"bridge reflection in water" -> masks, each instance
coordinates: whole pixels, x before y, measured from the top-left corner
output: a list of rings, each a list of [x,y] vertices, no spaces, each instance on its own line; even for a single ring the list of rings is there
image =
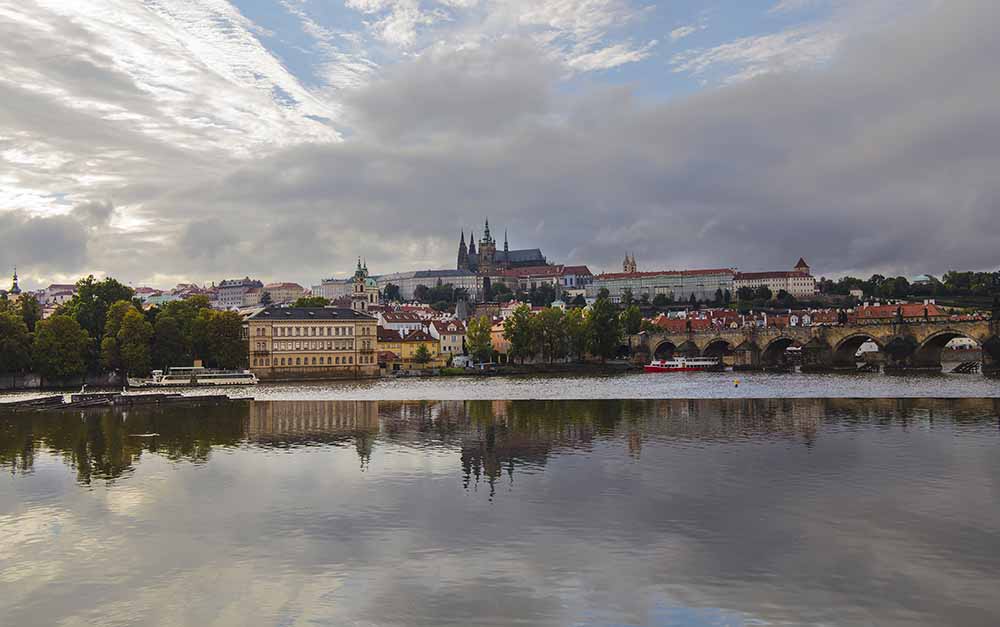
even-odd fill
[[[991,376],[1000,373],[1000,320],[943,321],[901,320],[891,323],[773,328],[729,328],[681,333],[641,333],[627,339],[637,361],[647,361],[652,358],[668,358],[674,355],[719,357],[738,370],[786,369],[791,366],[788,357],[788,348],[799,348],[802,370],[815,372],[853,370],[858,369],[857,351],[864,344],[870,342],[876,345],[883,356],[885,370],[889,372],[940,371],[942,353],[949,342],[958,338],[967,338],[975,341],[981,349],[981,371]]]
[[[132,411],[100,410],[80,414],[65,412],[0,415],[0,466],[15,474],[31,472],[38,454],[54,455],[75,470],[79,483],[112,482],[128,477],[145,455],[156,454],[178,462],[205,462],[216,450],[237,450],[244,447],[289,448],[313,446],[354,447],[363,470],[372,463],[372,454],[381,447],[453,455],[465,489],[477,490],[485,484],[491,497],[499,480],[513,481],[516,472],[541,472],[555,455],[586,452],[598,445],[621,446],[623,456],[641,457],[644,442],[653,440],[694,443],[778,439],[810,447],[826,429],[848,428],[857,423],[934,425],[935,421],[996,425],[1000,414],[1000,399],[707,399],[695,400],[482,401],[261,401],[190,410],[155,406]]]

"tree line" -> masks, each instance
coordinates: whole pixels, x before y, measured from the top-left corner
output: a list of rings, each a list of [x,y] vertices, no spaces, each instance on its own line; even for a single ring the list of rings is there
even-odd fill
[[[564,310],[548,306],[535,313],[526,304],[516,308],[503,324],[503,337],[510,345],[508,355],[510,359],[520,361],[540,359],[550,362],[568,359],[582,361],[588,356],[604,361],[616,356],[621,346],[624,334],[638,333],[642,319],[638,306],[632,305],[621,311],[607,298],[600,298],[588,309],[573,307]],[[490,361],[494,355],[490,319],[486,316],[469,320],[466,343],[469,353],[478,361]]]
[[[100,281],[90,276],[77,282],[77,291],[73,298],[57,308],[53,315],[43,321],[39,302],[31,295],[23,295],[16,303],[9,300],[0,301],[0,374],[15,375],[34,372],[49,380],[78,378],[88,373],[114,372],[123,375],[146,376],[152,369],[189,364],[200,358],[207,367],[236,368],[246,365],[247,345],[242,336],[242,318],[234,312],[212,310],[207,297],[200,295],[144,310],[131,288],[110,277]]]
[[[848,296],[852,290],[861,290],[865,297],[891,299],[922,298],[951,298],[982,302],[987,302],[992,298],[1000,295],[1000,271],[990,272],[956,271],[952,270],[945,273],[940,279],[928,276],[928,280],[912,283],[904,276],[888,277],[877,273],[866,279],[847,276],[834,281],[823,277],[819,282],[820,293]]]

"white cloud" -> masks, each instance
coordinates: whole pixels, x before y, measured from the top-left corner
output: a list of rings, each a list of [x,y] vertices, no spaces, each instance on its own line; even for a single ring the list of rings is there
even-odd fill
[[[686,25],[673,29],[669,34],[671,41],[677,41],[687,37],[701,29],[701,27],[690,25]]]

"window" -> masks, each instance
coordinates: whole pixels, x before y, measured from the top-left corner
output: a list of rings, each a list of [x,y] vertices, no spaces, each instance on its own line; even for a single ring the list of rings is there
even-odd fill
[[[353,364],[353,356],[349,356],[348,358],[348,362],[351,364]]]
[[[314,355],[314,357],[312,357],[312,365],[316,365],[317,363],[317,359]]]
[[[296,360],[296,365],[301,365],[301,358],[297,357]]]
[[[285,365],[285,358],[281,357],[283,358],[280,358],[280,365],[283,366]]]
[[[265,367],[269,367],[270,363],[268,362],[270,362],[269,358],[266,358],[265,361]]]
[[[341,364],[340,363],[340,357],[338,356],[334,358],[337,365]]]
[[[331,336],[332,334],[332,327],[326,327],[326,334],[327,336]]]

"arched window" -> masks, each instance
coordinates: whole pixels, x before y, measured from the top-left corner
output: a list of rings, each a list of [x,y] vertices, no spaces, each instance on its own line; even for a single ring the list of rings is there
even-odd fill
[[[301,358],[297,357],[296,360],[296,365],[301,365]]]
[[[312,365],[316,365],[317,363],[317,359],[314,355],[314,357],[312,357]]]

